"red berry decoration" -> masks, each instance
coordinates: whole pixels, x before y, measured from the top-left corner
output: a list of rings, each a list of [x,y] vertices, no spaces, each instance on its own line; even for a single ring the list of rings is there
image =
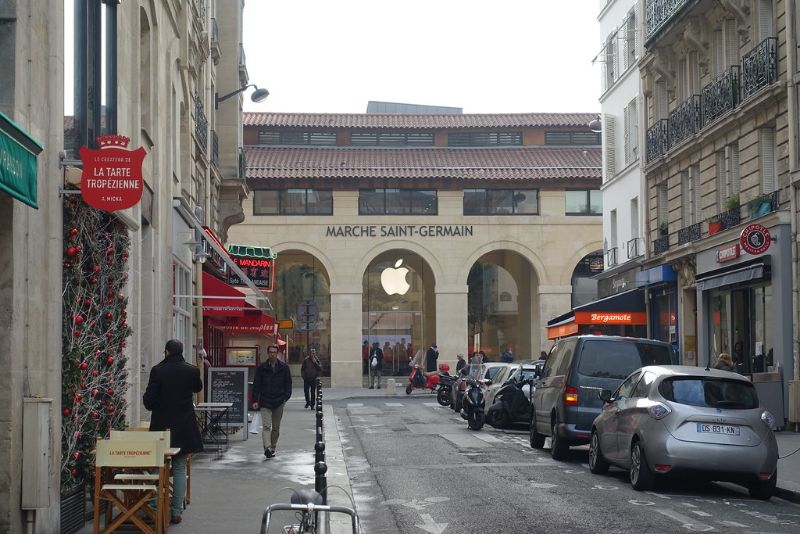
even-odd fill
[[[68,408],[64,408],[63,411],[63,415],[65,416],[69,416],[71,414],[71,410]]]
[[[99,281],[95,278],[93,278],[88,282],[92,285],[96,285],[98,282]]]
[[[108,412],[110,413],[114,413],[115,411],[115,406],[113,405],[109,405],[108,408]]]
[[[97,370],[93,370],[91,374],[92,374],[93,377],[97,377],[99,374],[99,372]]]
[[[113,313],[109,311],[105,315],[106,318],[110,320],[111,319],[113,318]]]
[[[78,461],[79,461],[81,457],[81,453],[78,451],[76,451],[72,456],[73,460]]]
[[[76,253],[80,253],[82,251],[82,247],[79,245],[74,246]]]
[[[75,324],[80,325],[84,322],[84,318],[82,316],[78,315],[74,317],[74,320]]]
[[[77,250],[76,247],[70,247],[66,249],[66,254],[71,257],[75,256],[77,254]]]
[[[77,404],[81,402],[83,397],[80,395],[76,395],[74,398],[74,402]]]
[[[78,234],[78,229],[76,228],[72,228],[71,230],[70,228],[69,234],[70,236],[74,236]]]
[[[113,298],[114,296],[114,292],[111,290],[110,289],[107,293],[107,297],[109,298]]]
[[[91,417],[95,420],[97,420],[99,416],[98,412],[94,411],[91,412]]]
[[[106,362],[108,365],[112,365],[114,362],[114,357],[112,356],[108,356],[107,360],[106,358]]]
[[[78,474],[78,472],[76,468],[71,468],[70,471],[70,475],[74,478],[76,478]]]
[[[88,368],[88,363],[84,361],[80,365],[80,369],[83,370],[87,370]]]
[[[101,269],[102,268],[98,265],[95,265],[92,270],[94,274],[95,273],[98,273]]]
[[[77,329],[73,330],[73,336],[75,337],[79,337],[81,334],[81,330]]]
[[[95,397],[99,394],[99,390],[97,388],[93,388],[95,389],[92,389],[91,394],[90,392],[91,397]]]
[[[110,396],[113,396],[115,392],[116,391],[112,388],[108,388],[107,390],[107,394]]]

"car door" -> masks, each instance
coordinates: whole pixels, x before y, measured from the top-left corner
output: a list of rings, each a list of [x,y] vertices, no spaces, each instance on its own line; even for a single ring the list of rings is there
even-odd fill
[[[650,403],[647,400],[649,393],[650,386],[657,376],[650,371],[644,371],[628,397],[623,400],[618,419],[619,420],[617,436],[620,458],[624,463],[629,460],[630,447],[632,442],[633,436],[641,423],[642,417],[648,417],[647,412],[647,407]]]
[[[608,458],[616,462],[624,458],[622,451],[620,449],[620,430],[623,425],[623,420],[625,416],[625,411],[628,407],[633,390],[640,377],[640,373],[638,370],[625,379],[613,395],[612,400],[606,407],[608,418],[606,430],[599,436],[601,441],[601,449]],[[624,455],[627,456],[627,450]]]
[[[535,397],[539,403],[535,402],[537,431],[541,434],[550,435],[551,413],[554,408],[560,413],[564,409],[559,407],[561,392],[566,380],[566,376],[570,365],[577,341],[573,339],[565,339],[560,342],[557,352],[551,354],[546,363],[543,378],[535,392]]]

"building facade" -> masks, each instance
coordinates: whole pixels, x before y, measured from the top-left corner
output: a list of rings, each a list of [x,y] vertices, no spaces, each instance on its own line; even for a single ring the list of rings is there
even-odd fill
[[[587,129],[593,114],[426,115],[376,114],[246,114],[243,123],[251,194],[245,204],[246,221],[229,229],[229,241],[241,245],[267,246],[277,253],[275,287],[271,297],[276,319],[294,319],[295,329],[283,332],[291,366],[299,363],[306,348],[317,348],[334,386],[361,385],[366,361],[362,347],[378,341],[393,374],[403,373],[410,359],[436,341],[443,361],[454,362],[456,354],[482,348],[495,361],[507,346],[521,359],[533,358],[549,346],[544,325],[548,319],[572,307],[573,278],[588,254],[601,250],[600,156],[599,135]],[[313,313],[300,305],[311,301]]]

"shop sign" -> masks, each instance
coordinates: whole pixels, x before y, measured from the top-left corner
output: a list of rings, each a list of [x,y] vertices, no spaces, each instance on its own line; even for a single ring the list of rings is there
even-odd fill
[[[268,248],[256,247],[250,247],[238,245],[232,245],[228,247],[228,253],[232,260],[244,273],[253,283],[256,287],[264,291],[273,291],[274,267],[275,257]],[[228,271],[228,284],[235,286],[245,286],[246,284],[240,279],[238,275],[231,270]]]
[[[741,232],[739,242],[744,250],[751,255],[759,255],[765,252],[770,246],[772,238],[768,229],[760,224],[752,224],[745,227]]]
[[[642,325],[647,324],[646,316],[646,312],[581,312],[575,311],[575,321],[579,324],[600,324],[623,325]]]
[[[129,208],[135,205],[140,201],[143,191],[142,165],[146,152],[143,147],[133,150],[127,150],[130,138],[119,135],[105,135],[96,138],[101,149],[90,149],[84,145],[79,150],[83,164],[81,184],[81,192],[83,199],[89,206],[108,212],[112,212]]]
[[[725,247],[718,249],[716,253],[718,263],[724,263],[740,257],[740,248],[739,243],[734,243]]]
[[[0,190],[34,208],[38,208],[37,187],[37,155],[44,149],[25,132],[0,112]]]
[[[548,334],[548,339],[554,339],[571,335],[577,334],[579,330],[578,325],[574,322],[563,325],[555,326],[547,328]]]
[[[254,335],[264,335],[275,336],[277,333],[277,324],[271,316],[259,313],[248,313],[241,317],[230,317],[224,322],[214,323],[214,327],[227,334]]]
[[[218,253],[216,248],[211,246],[203,235],[202,239],[203,245],[203,251],[208,257],[207,263],[216,270],[223,279],[228,272],[228,265],[222,255]],[[223,251],[225,248],[213,232],[209,226],[203,226],[203,229]]]
[[[340,225],[340,226],[327,226],[325,237],[349,237],[354,238],[367,237],[473,237],[473,225]]]

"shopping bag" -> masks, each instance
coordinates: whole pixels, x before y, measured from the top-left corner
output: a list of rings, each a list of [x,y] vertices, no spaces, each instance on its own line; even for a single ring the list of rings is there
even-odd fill
[[[250,424],[249,431],[252,434],[256,434],[260,433],[262,425],[262,420],[260,412],[256,411],[253,416]]]

